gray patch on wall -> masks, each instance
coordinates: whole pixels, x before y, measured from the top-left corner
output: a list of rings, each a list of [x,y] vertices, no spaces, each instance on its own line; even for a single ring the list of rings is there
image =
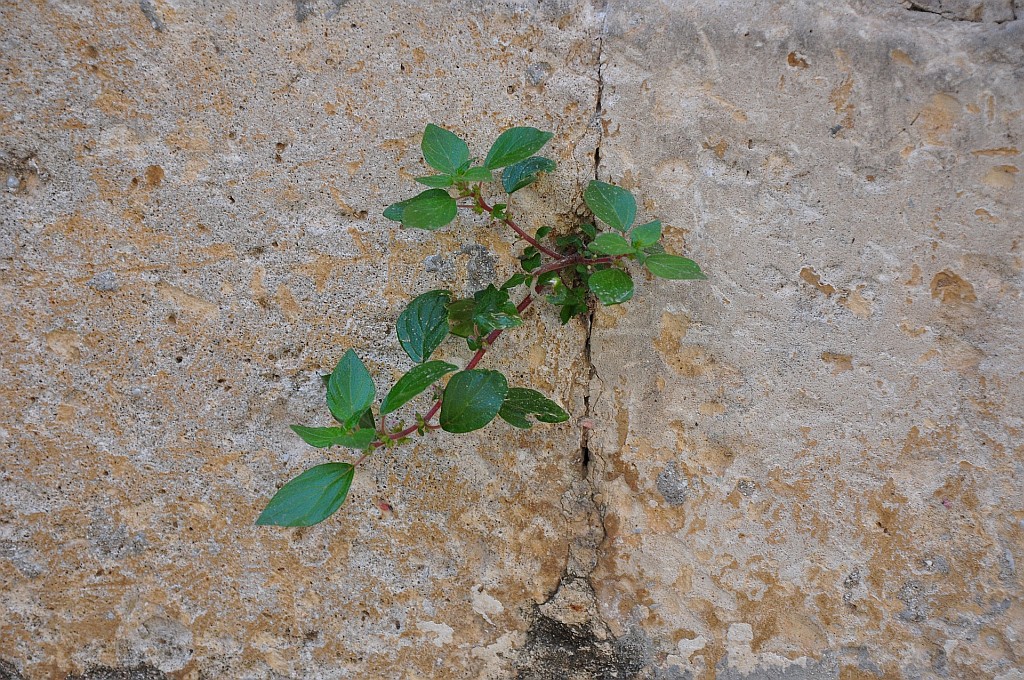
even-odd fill
[[[659,474],[656,480],[656,488],[670,506],[678,506],[684,504],[687,498],[690,487],[690,481],[677,467],[674,460]]]
[[[783,667],[764,666],[756,668],[749,673],[744,673],[728,667],[728,654],[723,658],[716,670],[716,680],[839,680],[839,665],[836,656],[830,652],[826,652],[818,662],[810,661],[805,665],[791,665]]]
[[[151,0],[139,0],[139,7],[143,14],[157,32],[163,32],[165,27],[163,22],[156,10],[155,6]]]

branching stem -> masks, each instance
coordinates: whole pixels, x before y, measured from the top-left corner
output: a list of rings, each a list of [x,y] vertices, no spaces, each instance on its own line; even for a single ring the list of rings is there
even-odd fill
[[[511,219],[506,216],[499,220],[508,226],[522,238],[539,251],[550,257],[558,259],[563,258],[562,254],[547,247],[531,236]],[[480,186],[478,183],[473,189],[473,197],[476,202],[476,206],[493,217],[494,209],[482,197]]]

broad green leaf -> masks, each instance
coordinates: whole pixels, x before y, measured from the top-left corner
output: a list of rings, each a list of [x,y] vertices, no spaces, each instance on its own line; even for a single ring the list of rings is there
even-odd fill
[[[611,305],[621,303],[633,298],[634,285],[632,280],[627,273],[619,269],[608,269],[595,272],[588,279],[588,287],[604,305]]]
[[[650,256],[645,260],[644,264],[652,274],[662,278],[680,280],[687,280],[691,279],[700,280],[707,278],[694,261],[683,257],[667,254],[655,254]]]
[[[418,363],[426,361],[432,353],[446,337],[449,331],[447,307],[451,300],[450,292],[442,290],[435,290],[423,294],[415,298],[399,316],[396,325],[396,334],[401,345],[412,360]]]
[[[445,387],[439,419],[442,429],[454,433],[463,433],[480,429],[489,423],[499,412],[508,390],[507,380],[500,372],[480,369],[473,369],[459,372],[452,376]]]
[[[444,174],[436,175],[420,177],[416,178],[415,181],[432,188],[443,188],[451,186],[453,183],[453,179],[450,175]]]
[[[421,393],[446,374],[458,370],[457,366],[441,361],[431,361],[415,367],[400,378],[385,397],[380,408],[381,415],[393,412]]]
[[[620,255],[634,253],[634,248],[619,234],[608,232],[599,233],[590,245],[590,249],[596,252],[608,255]]]
[[[298,425],[291,425],[291,429],[297,434],[308,444],[317,448],[325,448],[333,446],[340,446],[362,450],[366,449],[376,438],[376,431],[371,428],[358,429],[348,434],[341,427],[309,427]]]
[[[402,205],[399,220],[405,227],[429,230],[435,230],[446,225],[456,218],[457,212],[457,203],[444,189],[429,189],[395,206]],[[385,217],[389,216],[385,211]]]
[[[345,500],[354,475],[354,466],[347,463],[326,463],[307,470],[283,486],[274,496],[256,521],[256,525],[272,525],[290,527],[310,526],[319,523],[335,512]]]
[[[635,248],[641,249],[648,248],[660,240],[662,233],[662,225],[659,219],[637,227],[631,232],[632,244]]]
[[[505,400],[499,412],[499,416],[513,426],[526,429],[532,426],[526,416],[533,415],[538,422],[550,423],[565,422],[570,416],[556,403],[534,390],[523,388],[509,388]]]
[[[349,349],[341,359],[332,373],[328,383],[327,398],[327,405],[335,419],[347,430],[351,430],[371,405],[375,397],[375,387],[372,379],[365,366],[353,350]]]
[[[475,300],[471,299],[461,299],[450,303],[447,308],[451,334],[455,335],[459,337],[467,338],[473,335],[475,331],[475,324],[473,316],[476,305]]]
[[[584,201],[597,218],[603,221],[610,226],[621,232],[626,232],[634,222],[637,208],[635,199],[631,193],[625,189],[603,182],[591,180],[584,193]]]
[[[595,238],[597,234],[597,230],[594,224],[586,223],[579,226],[583,233],[591,239]]]
[[[469,149],[466,143],[454,133],[429,123],[424,130],[421,147],[425,159],[428,164],[442,173],[455,174],[464,163],[469,160]]]
[[[484,167],[494,170],[507,166],[529,157],[539,150],[553,137],[553,133],[543,131],[530,127],[514,127],[502,133],[493,144],[484,162]]]
[[[553,172],[556,168],[555,162],[543,157],[533,156],[508,166],[502,171],[502,183],[506,193],[511,194],[529,185],[538,179],[541,174]]]
[[[488,182],[493,180],[493,176],[490,169],[483,167],[478,167],[474,168],[470,168],[460,175],[459,179],[472,182]]]

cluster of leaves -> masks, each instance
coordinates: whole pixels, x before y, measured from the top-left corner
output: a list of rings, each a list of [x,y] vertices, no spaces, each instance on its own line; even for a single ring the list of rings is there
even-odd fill
[[[375,416],[376,388],[371,375],[354,351],[348,350],[325,381],[327,407],[336,424],[328,427],[291,426],[306,443],[318,448],[340,446],[363,452],[355,463],[333,462],[315,466],[281,487],[260,516],[256,524],[305,527],[320,522],[338,509],[348,494],[357,466],[376,449],[401,444],[414,434],[422,436],[435,428],[458,434],[478,430],[498,417],[517,428],[531,428],[531,419],[545,423],[565,422],[569,416],[559,405],[533,389],[509,386],[506,377],[498,371],[475,368],[501,332],[522,325],[522,312],[541,296],[558,308],[562,323],[590,311],[590,294],[604,305],[620,304],[634,297],[634,283],[625,264],[634,259],[655,276],[670,279],[705,279],[696,262],[664,251],[661,221],[655,220],[634,227],[638,205],[631,191],[600,181],[590,181],[582,198],[597,220],[583,225],[575,233],[556,235],[550,226],[542,226],[531,235],[514,223],[507,203],[487,204],[482,186],[495,182],[495,172],[500,170],[500,185],[509,196],[556,169],[555,161],[535,155],[553,136],[531,127],[513,127],[500,135],[482,161],[471,157],[467,143],[448,130],[429,124],[424,131],[421,148],[426,162],[439,173],[416,179],[429,188],[414,197],[388,206],[383,215],[409,228],[436,230],[452,222],[462,207],[506,226],[529,244],[520,257],[522,269],[499,287],[492,284],[466,298],[456,300],[448,290],[434,290],[415,297],[397,319],[396,332],[400,345],[416,365],[398,379],[377,407],[380,423]],[[450,336],[462,337],[475,353],[464,368],[429,357]],[[389,424],[389,417],[429,390],[435,401],[426,412],[413,411],[411,423],[400,419]],[[527,292],[518,304],[512,302],[510,292],[521,285]]]

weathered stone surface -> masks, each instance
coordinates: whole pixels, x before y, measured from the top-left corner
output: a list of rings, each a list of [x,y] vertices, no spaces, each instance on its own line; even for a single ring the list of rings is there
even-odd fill
[[[1024,613],[1019,565],[1024,554],[1021,419],[1024,415],[1021,246],[1024,200],[1020,176],[1024,103],[1024,24],[973,24],[871,3],[723,4],[615,2],[609,8],[602,58],[604,124],[600,176],[637,188],[647,200],[643,213],[667,220],[674,245],[703,262],[711,277],[705,286],[647,281],[631,305],[598,312],[592,337],[595,485],[607,533],[592,582],[611,633],[642,629],[665,677],[774,678],[1012,677],[1023,661]]]
[[[798,3],[498,2],[373,3],[356,0],[200,3],[141,0],[137,3],[8,3],[0,8],[0,392],[6,401],[0,430],[0,677],[345,678],[874,678],[981,677],[1021,680],[1024,528],[1021,259],[1024,32],[1019,2]],[[413,294],[444,286],[462,293],[513,272],[517,250],[507,236],[473,221],[434,234],[396,230],[380,210],[414,192],[424,123],[441,122],[466,136],[478,154],[502,128],[525,123],[552,130],[559,171],[515,198],[533,226],[575,222],[585,181],[596,175],[636,189],[645,215],[665,220],[671,248],[696,258],[711,275],[705,284],[643,280],[631,304],[596,312],[592,334],[540,308],[486,360],[557,398],[575,415],[570,423],[520,432],[498,423],[472,436],[437,435],[370,460],[338,516],[307,530],[258,529],[251,524],[277,485],[326,457],[295,439],[289,423],[326,424],[319,374],[354,347],[386,386],[408,365],[392,334],[395,317]],[[463,362],[469,354],[453,342],[444,356]]]
[[[320,377],[352,346],[387,386],[408,364],[393,335],[394,320],[408,298],[432,288],[486,284],[518,268],[511,238],[476,222],[435,234],[401,231],[380,215],[385,205],[417,192],[411,177],[424,174],[418,136],[427,122],[443,123],[465,135],[481,155],[499,131],[517,123],[556,131],[552,152],[563,171],[521,194],[534,226],[571,220],[583,179],[593,175],[597,58],[592,9],[579,3],[172,2],[6,3],[0,10],[0,46],[4,64],[0,104],[0,243],[0,304],[3,310],[0,389],[7,406],[0,420],[0,656],[28,679],[143,667],[180,677],[474,677],[511,672],[511,652],[525,641],[535,607],[557,589],[591,494],[582,478],[578,428],[572,423],[522,433],[500,423],[478,436],[435,436],[372,461],[360,473],[340,515],[312,529],[293,531],[252,526],[277,485],[327,457],[290,433],[289,423],[327,424]],[[562,329],[550,311],[540,311],[487,362],[550,393],[579,414],[586,388],[580,324]],[[465,362],[469,352],[452,342],[446,356]]]

